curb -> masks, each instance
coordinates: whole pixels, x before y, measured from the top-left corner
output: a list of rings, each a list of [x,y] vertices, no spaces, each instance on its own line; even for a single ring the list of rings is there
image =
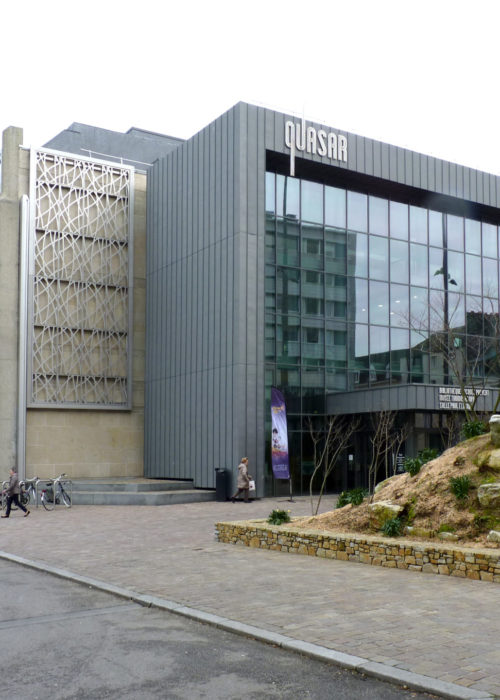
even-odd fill
[[[495,696],[485,691],[475,691],[466,687],[377,662],[361,657],[351,655],[325,647],[293,638],[186,606],[176,602],[150,595],[140,593],[37,561],[0,551],[0,558],[99,590],[137,603],[143,606],[156,608],[177,614],[202,623],[211,625],[220,629],[281,647],[285,650],[302,654],[321,661],[334,664],[340,667],[411,689],[436,695],[453,700],[495,700]]]

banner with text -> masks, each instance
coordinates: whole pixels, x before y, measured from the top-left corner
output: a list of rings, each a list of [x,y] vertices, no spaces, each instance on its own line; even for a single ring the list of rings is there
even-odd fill
[[[271,389],[271,411],[272,425],[271,448],[271,453],[273,474],[276,479],[290,479],[288,446],[287,423],[285,401],[282,393],[273,386]]]

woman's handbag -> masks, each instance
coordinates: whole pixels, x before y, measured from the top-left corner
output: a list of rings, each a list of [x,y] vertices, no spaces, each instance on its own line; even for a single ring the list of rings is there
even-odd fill
[[[249,490],[251,491],[255,491],[255,481],[253,480],[249,480]]]

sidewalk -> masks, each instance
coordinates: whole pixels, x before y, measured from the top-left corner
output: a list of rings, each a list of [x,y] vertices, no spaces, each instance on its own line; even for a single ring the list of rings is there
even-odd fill
[[[151,597],[144,602],[166,602],[165,606],[243,633],[251,633],[279,644],[324,658],[444,696],[470,699],[500,696],[500,588],[498,584],[390,569],[220,544],[213,539],[215,521],[266,517],[273,508],[290,509],[292,516],[310,515],[309,499],[302,497],[290,504],[285,498],[260,500],[249,504],[209,502],[158,507],[78,506],[68,509],[61,507],[50,513],[33,508],[29,519],[14,511],[9,520],[0,520],[0,556],[13,555]],[[327,498],[322,501],[320,512],[332,509],[333,499]]]

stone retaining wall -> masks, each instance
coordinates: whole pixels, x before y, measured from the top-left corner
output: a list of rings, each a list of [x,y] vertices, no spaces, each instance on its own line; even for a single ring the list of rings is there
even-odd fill
[[[216,523],[216,539],[220,542],[298,554],[365,563],[370,565],[411,570],[500,583],[500,551],[496,550],[468,548],[463,547],[412,541],[405,539],[389,539],[375,536],[350,534],[311,530],[294,530],[292,525],[273,526],[260,519],[259,521],[222,522]]]

